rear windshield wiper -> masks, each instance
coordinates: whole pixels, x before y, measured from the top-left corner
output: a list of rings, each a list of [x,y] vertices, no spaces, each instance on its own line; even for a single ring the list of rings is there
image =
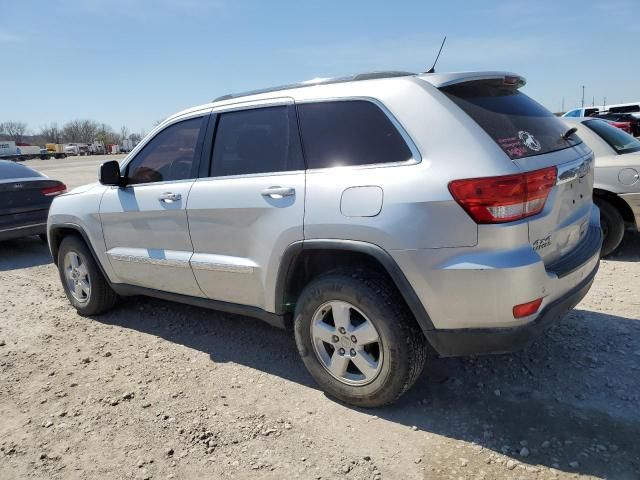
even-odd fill
[[[576,133],[579,130],[575,127],[573,127],[569,129],[560,137],[563,139],[567,141],[568,141],[570,136]]]

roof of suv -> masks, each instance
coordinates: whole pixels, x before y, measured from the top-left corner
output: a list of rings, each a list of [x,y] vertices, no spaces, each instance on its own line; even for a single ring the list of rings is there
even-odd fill
[[[305,92],[312,91],[317,92],[317,88],[327,87],[327,92],[339,84],[347,85],[357,82],[366,83],[380,81],[414,81],[419,78],[437,88],[441,88],[458,83],[472,81],[504,78],[514,82],[518,88],[522,87],[526,82],[522,76],[514,73],[502,71],[477,71],[437,73],[415,73],[400,71],[377,71],[341,77],[327,78],[318,78],[302,82],[286,85],[238,93],[227,94],[216,98],[212,102],[184,110],[170,116],[168,120],[193,112],[207,108],[229,105],[241,102],[262,101],[286,97],[305,96]]]

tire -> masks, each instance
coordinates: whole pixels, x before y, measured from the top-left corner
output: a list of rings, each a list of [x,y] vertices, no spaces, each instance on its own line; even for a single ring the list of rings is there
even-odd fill
[[[625,226],[623,218],[617,208],[607,201],[596,197],[595,202],[600,210],[600,219],[603,236],[603,243],[601,251],[601,257],[605,257],[613,253],[619,246],[623,239]]]
[[[79,314],[85,316],[98,315],[111,309],[118,303],[119,297],[111,288],[106,280],[88,248],[83,240],[75,236],[67,236],[62,240],[58,254],[58,269],[64,290],[71,304],[75,307]],[[71,290],[74,281],[68,274],[68,269],[75,268],[75,275],[80,284],[80,293]],[[70,260],[74,254],[79,258],[75,267]]]
[[[297,348],[308,371],[324,391],[343,402],[360,407],[379,407],[394,402],[414,384],[423,369],[427,353],[427,345],[425,337],[397,291],[387,280],[374,273],[362,272],[329,273],[312,280],[303,290],[296,304],[294,326]],[[375,327],[365,332],[378,334],[378,342],[364,345],[351,335],[359,335],[364,324]],[[363,365],[364,359],[376,365],[375,371],[368,376],[356,365]],[[330,341],[319,340],[312,330],[316,324],[322,324],[321,335],[329,336]],[[334,320],[334,309],[338,318],[348,318],[348,331],[340,332],[337,327],[345,322]],[[335,366],[348,365],[337,375],[329,372],[328,359],[333,366],[335,357]],[[341,347],[345,354],[338,357]],[[347,317],[339,311],[348,312]]]

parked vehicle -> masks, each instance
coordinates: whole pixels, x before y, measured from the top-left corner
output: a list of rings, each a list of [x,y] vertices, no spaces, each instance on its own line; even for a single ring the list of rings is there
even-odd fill
[[[598,113],[602,111],[602,107],[582,107],[584,108],[579,108],[571,110],[563,114],[562,117],[576,118],[579,117],[588,117]]]
[[[567,126],[578,128],[578,134],[593,151],[595,155],[595,167],[594,200],[600,209],[602,230],[604,235],[602,251],[603,256],[613,253],[619,246],[623,239],[625,229],[636,231],[640,230],[640,141],[603,121],[595,118],[583,118],[581,119],[566,119]]]
[[[54,200],[48,222],[50,248],[68,298],[81,315],[96,315],[112,308],[120,295],[148,295],[257,317],[278,326],[292,325],[298,349],[308,370],[325,391],[350,404],[369,407],[392,403],[416,381],[425,363],[428,343],[441,356],[504,352],[519,348],[578,303],[589,289],[598,267],[601,238],[598,209],[592,204],[593,153],[562,121],[518,90],[525,80],[514,74],[495,72],[420,74],[383,72],[225,96],[205,105],[181,112],[163,122],[119,165],[114,160],[101,165],[100,183],[79,188]]]
[[[41,149],[40,159],[45,160],[51,158],[57,159],[66,158],[67,154],[64,151],[64,146],[60,144],[51,143],[47,143],[44,149]]]
[[[605,110],[611,113],[626,113],[631,114],[637,118],[640,118],[640,102],[631,102],[629,103],[617,104],[606,106]]]
[[[597,118],[605,120],[609,122],[614,126],[623,130],[635,136],[640,136],[640,118],[637,118],[631,114],[605,112],[607,113],[600,113],[593,116],[593,118]]]
[[[39,146],[35,146],[23,143],[17,143],[13,141],[0,141],[0,159],[7,160],[21,161],[28,160],[40,157],[41,153],[41,149]]]
[[[64,145],[64,150],[65,154],[72,156],[85,156],[91,153],[90,145],[82,143],[69,143]]]
[[[48,210],[54,197],[66,191],[66,187],[62,182],[51,179],[40,173],[24,165],[6,160],[0,160],[0,241],[34,235],[39,235],[46,241],[46,226]]]
[[[124,153],[128,153],[132,151],[135,146],[134,142],[130,139],[123,139],[119,147],[119,151]]]
[[[92,155],[101,155],[105,154],[105,147],[103,142],[99,141],[96,141],[89,145],[88,146],[88,153]]]

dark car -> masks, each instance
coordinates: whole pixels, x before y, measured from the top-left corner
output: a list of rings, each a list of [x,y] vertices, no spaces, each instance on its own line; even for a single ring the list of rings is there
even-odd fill
[[[40,173],[24,165],[5,160],[0,160],[0,241],[34,235],[40,235],[42,239],[46,240],[46,226],[48,211],[54,197],[66,191],[66,185],[60,181],[51,179]]]
[[[631,114],[625,113],[606,112],[593,115],[594,118],[599,118],[620,124],[629,124],[629,131],[627,132],[635,136],[640,136],[640,119]],[[622,128],[625,130],[627,128]]]

